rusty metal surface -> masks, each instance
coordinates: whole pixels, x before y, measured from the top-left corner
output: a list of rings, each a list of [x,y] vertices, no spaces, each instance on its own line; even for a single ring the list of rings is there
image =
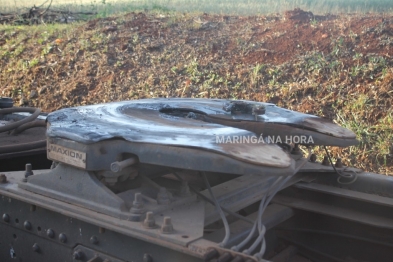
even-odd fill
[[[176,227],[176,221],[173,222],[175,225],[175,233],[171,234],[163,234],[159,233],[159,227],[148,231],[141,222],[134,222],[110,216],[73,204],[47,197],[24,190],[17,186],[17,185],[23,176],[23,172],[6,172],[5,174],[9,180],[9,183],[4,184],[0,184],[0,194],[7,196],[51,210],[84,221],[134,237],[140,239],[158,244],[170,246],[171,245],[178,246],[180,250],[182,246],[184,246],[200,237],[190,235],[187,238],[181,237],[188,234],[187,233]],[[159,225],[163,217],[159,215],[156,222]],[[181,219],[181,217],[173,219]]]
[[[285,142],[287,136],[312,136],[314,144],[324,144],[342,146],[357,144],[355,133],[318,117],[300,113],[280,108],[272,104],[247,101],[215,100],[203,99],[147,99],[63,109],[52,113],[47,118],[50,125],[46,134],[50,137],[65,138],[85,144],[89,144],[108,139],[119,138],[134,142],[198,148],[213,151],[256,164],[284,167],[290,166],[290,159],[278,146],[267,143],[244,142],[238,143],[236,139],[240,137],[278,136]],[[225,138],[226,143],[217,143],[217,137]],[[259,110],[263,107],[264,111]]]
[[[233,251],[225,249],[219,247],[217,243],[201,239],[202,235],[196,236],[187,234],[184,225],[186,224],[189,229],[193,223],[185,223],[187,222],[184,216],[172,216],[172,221],[175,231],[171,234],[164,234],[160,232],[160,226],[163,217],[176,211],[176,210],[168,211],[164,211],[156,216],[156,222],[159,227],[152,229],[146,229],[141,222],[134,222],[109,216],[98,212],[87,209],[84,207],[50,198],[24,190],[17,186],[19,182],[24,176],[24,172],[5,172],[9,182],[0,185],[0,193],[3,197],[3,201],[7,202],[11,199],[19,200],[26,203],[35,205],[40,209],[46,209],[67,217],[67,221],[72,221],[79,220],[98,227],[111,231],[119,233],[122,235],[131,237],[136,240],[143,240],[150,244],[164,247],[171,250],[190,255],[197,258],[202,258],[209,248],[214,247],[221,254],[224,252],[230,252],[234,255],[241,255],[246,260],[257,261],[253,257]],[[38,174],[47,171],[43,170],[35,170],[34,172]],[[204,203],[200,202],[202,209]],[[193,208],[192,205],[188,207],[183,208]],[[159,259],[156,261],[168,261]],[[183,211],[183,215],[188,211]],[[134,261],[141,261],[137,259]]]
[[[121,154],[131,154],[137,156],[140,164],[154,165],[163,167],[212,172],[217,172],[229,174],[239,174],[237,175],[249,174],[281,176],[287,176],[293,174],[295,163],[293,160],[287,161],[291,164],[288,167],[284,166],[273,166],[269,161],[258,163],[250,163],[244,159],[237,159],[231,155],[201,148],[173,146],[169,145],[131,142],[118,139],[106,140],[87,145],[66,139],[54,138],[49,138],[48,142],[52,144],[79,151],[86,153],[86,170],[96,171],[101,170],[110,170],[111,163],[118,160],[116,157]],[[281,156],[288,157],[284,151],[279,151]],[[254,143],[249,146],[259,146]],[[264,169],[261,173],[261,165]],[[51,150],[51,145],[47,150]],[[266,150],[266,155],[270,152]],[[271,157],[277,157],[276,154]]]
[[[263,215],[262,220],[267,230],[273,228],[281,223],[285,221],[294,215],[294,210],[290,208],[276,204],[272,204],[267,206],[266,210]],[[238,244],[247,237],[252,228],[252,224],[246,221],[242,220],[238,220],[230,224],[231,232],[231,236],[227,246],[231,247]],[[215,242],[220,242],[224,238],[225,234],[224,228],[220,228],[222,229],[217,230],[212,233],[206,235],[205,239]],[[254,221],[257,217],[257,212],[254,212],[246,217]],[[256,231],[253,237],[257,237]]]
[[[355,222],[380,228],[393,230],[393,218],[391,210],[393,199],[369,194],[364,194],[350,190],[340,188],[331,186],[325,186],[314,183],[308,184],[300,181],[300,183],[281,191],[273,198],[272,202],[300,210],[304,210]]]

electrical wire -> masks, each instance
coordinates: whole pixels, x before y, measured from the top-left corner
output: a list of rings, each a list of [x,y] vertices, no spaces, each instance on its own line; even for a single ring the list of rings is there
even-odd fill
[[[23,124],[18,127],[12,131],[11,135],[16,135],[28,129],[36,127],[46,127],[46,122],[43,120],[39,120],[37,121],[32,121],[28,123]]]
[[[224,213],[221,208],[218,201],[214,195],[212,191],[211,187],[207,179],[205,172],[201,172],[203,179],[208,190],[215,204],[217,210],[223,222],[225,230],[225,236],[223,240],[220,244],[221,247],[225,247],[229,240],[230,234],[230,230],[228,222]]]
[[[246,245],[251,239],[254,235],[257,228],[258,216],[254,223],[252,228],[248,235],[242,242],[237,245],[232,247],[231,249],[235,251],[238,251]],[[258,211],[260,210],[262,205],[264,204],[266,197],[269,193],[269,190],[277,184],[282,178],[281,176],[277,178],[277,179],[272,185],[266,192],[261,201],[260,204]]]
[[[237,245],[230,248],[235,251],[239,251],[251,240],[254,235],[256,230],[258,230],[259,234],[257,238],[249,248],[242,252],[248,255],[252,253],[261,242],[261,248],[259,252],[253,255],[259,259],[263,256],[266,250],[266,243],[264,237],[266,232],[266,228],[262,222],[262,216],[266,208],[278,191],[287,183],[289,179],[299,171],[309,160],[311,156],[311,149],[309,149],[309,153],[307,158],[302,161],[295,169],[291,175],[284,178],[280,176],[273,183],[264,195],[261,201],[259,206],[257,219],[255,221],[251,230],[246,238],[242,242]],[[226,211],[220,205],[213,193],[210,185],[204,172],[201,173],[212,200],[199,193],[198,191],[190,187],[195,193],[216,206],[224,225],[225,231],[225,236],[223,240],[220,244],[221,247],[225,247],[229,239],[230,235],[230,228],[224,213],[223,210]],[[175,172],[172,173],[182,182],[182,178]],[[244,217],[240,216],[243,221]],[[234,213],[238,216],[240,215]]]
[[[221,209],[228,214],[240,219],[253,225],[254,221],[246,217],[240,215],[220,205]],[[189,188],[197,195],[206,201],[213,205],[215,205],[214,201],[207,197],[201,193],[196,189],[190,185],[189,184]],[[174,171],[171,172],[176,176],[179,181],[185,181]]]
[[[343,174],[338,171],[334,165],[329,153],[326,147],[327,146],[323,146],[326,153],[329,161],[334,170],[339,176],[337,179],[337,181],[339,184],[346,185],[354,183],[357,179],[358,177],[356,172],[352,170],[348,170],[354,174]],[[341,178],[350,179],[350,181],[346,182],[341,181]]]
[[[262,259],[263,256],[266,250],[266,245],[264,237],[266,230],[266,229],[262,223],[262,215],[267,206],[280,189],[284,186],[286,182],[302,168],[309,160],[312,154],[311,150],[312,149],[308,148],[308,154],[307,158],[302,161],[295,169],[292,175],[289,176],[284,179],[273,191],[271,195],[270,195],[265,203],[263,203],[263,207],[258,212],[258,223],[260,226],[260,233],[258,237],[250,248],[250,253],[252,252],[251,248],[255,248],[262,240],[261,248],[259,252],[253,255],[258,259]]]
[[[35,127],[42,127],[46,126],[44,121],[33,121],[38,117],[41,112],[41,110],[37,108],[29,107],[14,107],[10,108],[0,109],[0,115],[10,114],[17,112],[27,112],[32,114],[27,117],[13,123],[5,125],[0,127],[0,133],[5,132],[11,131],[13,130],[12,134],[15,135],[27,129]],[[0,154],[17,152],[20,151],[30,150],[38,148],[46,147],[46,140],[40,140],[35,142],[23,143],[14,145],[0,146]]]
[[[9,114],[17,112],[26,112],[31,113],[31,115],[23,119],[7,125],[0,127],[0,133],[10,131],[22,125],[23,124],[30,122],[36,119],[42,110],[35,108],[30,107],[14,108],[15,107],[11,108],[0,109],[0,115]]]

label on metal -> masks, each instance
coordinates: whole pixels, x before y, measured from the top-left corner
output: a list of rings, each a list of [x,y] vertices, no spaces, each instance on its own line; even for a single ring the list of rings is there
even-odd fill
[[[48,154],[47,152],[47,157],[52,160],[58,161],[64,163],[77,167],[84,168],[86,168],[86,153],[79,151],[54,144],[48,142],[47,148]]]

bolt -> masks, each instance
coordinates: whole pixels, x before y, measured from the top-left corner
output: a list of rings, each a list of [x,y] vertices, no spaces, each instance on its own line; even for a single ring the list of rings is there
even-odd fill
[[[62,243],[66,243],[67,242],[67,238],[65,234],[64,233],[60,233],[59,236],[59,241]]]
[[[169,234],[173,232],[173,226],[171,222],[171,217],[164,217],[164,221],[161,227],[161,232],[165,234]]]
[[[335,167],[339,168],[342,168],[343,166],[343,164],[341,158],[337,158],[337,160],[335,166]]]
[[[143,262],[153,262],[153,258],[149,254],[145,253],[143,256]]]
[[[142,195],[141,193],[136,193],[135,196],[135,198],[133,202],[133,206],[136,208],[143,208]]]
[[[153,212],[147,212],[146,214],[146,218],[143,223],[144,226],[149,229],[152,229],[156,227],[155,221],[154,217]]]
[[[32,226],[30,222],[29,221],[25,221],[24,224],[24,228],[27,230],[31,230]]]
[[[190,196],[191,194],[190,189],[188,185],[188,182],[186,181],[182,181],[181,184],[180,192],[180,196],[185,196],[183,197]]]
[[[143,206],[142,194],[140,193],[135,193],[135,198],[133,202],[133,205],[130,210],[131,215],[130,219],[132,220],[130,221],[140,221],[142,217],[142,216],[145,212],[145,210],[143,208],[144,204]]]
[[[6,183],[7,182],[7,178],[5,174],[0,174],[0,183]]]
[[[25,178],[26,178],[34,174],[32,170],[32,165],[29,163],[27,163],[25,167],[25,176],[24,174]]]
[[[213,248],[209,248],[205,254],[204,253],[203,260],[205,261],[209,261],[219,256],[219,254],[217,250]]]
[[[233,258],[231,254],[227,252],[223,253],[217,260],[217,262],[229,262]]]
[[[76,260],[82,260],[84,256],[84,253],[80,250],[76,250],[73,254],[73,259]]]
[[[38,244],[36,243],[34,243],[32,247],[33,252],[39,252],[40,250],[40,248]]]
[[[6,214],[3,214],[2,218],[4,222],[8,222],[6,223],[10,222],[10,216],[9,215],[5,213]]]
[[[157,200],[158,204],[162,204],[166,205],[170,204],[170,199],[166,188],[164,187],[160,187],[159,191],[157,195]]]
[[[324,156],[324,158],[322,162],[322,165],[327,166],[331,165],[330,164],[329,160],[327,156]]]
[[[244,258],[238,255],[236,256],[235,256],[233,260],[230,262],[244,262]]]
[[[90,242],[93,244],[97,245],[99,242],[98,238],[96,236],[92,236],[90,239]]]
[[[313,153],[310,157],[310,161],[314,163],[316,162],[317,158],[318,157],[314,154]]]
[[[54,238],[55,234],[55,233],[52,229],[48,229],[47,232],[46,231],[48,237],[50,238]]]

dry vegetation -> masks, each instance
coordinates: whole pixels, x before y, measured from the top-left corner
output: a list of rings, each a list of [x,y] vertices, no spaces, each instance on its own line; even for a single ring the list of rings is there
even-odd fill
[[[358,147],[334,150],[335,157],[341,157],[345,163],[380,173],[393,174],[393,132],[392,99],[393,81],[393,15],[357,15],[315,16],[311,13],[295,10],[281,15],[259,16],[242,16],[156,12],[134,13],[90,21],[86,23],[74,25],[54,25],[25,27],[9,26],[0,27],[0,95],[12,96],[23,104],[40,107],[47,112],[65,107],[131,99],[155,97],[191,97],[244,99],[274,102],[280,106],[329,118],[354,131],[361,142]]]

